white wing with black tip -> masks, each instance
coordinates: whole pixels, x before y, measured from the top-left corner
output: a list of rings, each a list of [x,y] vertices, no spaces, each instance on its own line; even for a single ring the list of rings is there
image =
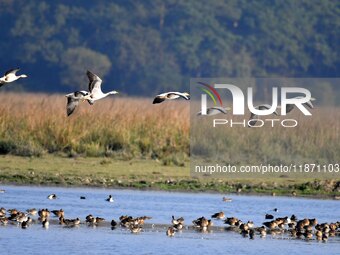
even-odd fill
[[[5,72],[5,76],[6,76],[10,74],[14,74],[14,75],[21,69],[19,68],[14,68],[16,69],[11,69]]]
[[[87,71],[87,75],[89,80],[89,89],[90,93],[95,94],[101,94],[103,93],[101,89],[102,80],[96,75],[89,71]]]

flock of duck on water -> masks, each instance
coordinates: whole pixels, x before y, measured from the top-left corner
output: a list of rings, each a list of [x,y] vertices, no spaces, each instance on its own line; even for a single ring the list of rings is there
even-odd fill
[[[110,95],[119,94],[115,90],[104,93],[101,88],[102,81],[100,77],[90,71],[87,71],[86,74],[89,80],[88,91],[84,90],[75,91],[75,92],[65,95],[67,98],[67,104],[66,108],[67,116],[70,116],[75,110],[81,100],[82,102],[87,101],[91,105],[93,105],[95,101],[102,99]],[[171,100],[175,99],[182,98],[186,100],[190,100],[190,94],[186,92],[166,92],[158,95],[153,99],[153,104],[158,104],[163,102],[166,100]],[[5,72],[4,76],[0,78],[0,87],[4,85],[15,81],[21,78],[27,78],[28,76],[24,74],[20,75],[15,74],[21,69],[17,68],[15,69],[11,69]],[[219,114],[226,114],[230,107],[221,107],[216,106],[212,107],[208,107],[205,115],[211,116]],[[259,117],[259,116],[253,113],[250,116],[248,124],[249,127],[255,126]],[[255,107],[255,109],[260,110],[266,110],[271,108],[271,106],[267,104],[262,104]],[[316,99],[311,97],[311,100],[303,104],[304,105],[312,109],[315,108],[314,107],[311,101]],[[296,107],[292,104],[287,104],[286,111],[288,113],[292,111]],[[274,111],[273,114],[278,115],[277,111]],[[198,111],[197,115],[202,115],[202,113]],[[201,84],[208,85],[201,82],[197,82]]]
[[[210,219],[203,216],[193,220],[191,226],[185,226],[183,217],[178,218],[172,217],[170,226],[166,227],[166,236],[173,237],[177,233],[190,228],[202,232],[209,232],[214,224],[213,220],[219,220],[228,226],[224,230],[232,230],[240,233],[244,237],[248,237],[253,240],[257,236],[264,238],[268,234],[281,234],[288,233],[291,238],[303,239],[308,240],[315,239],[319,241],[327,241],[329,237],[339,236],[340,226],[340,222],[328,223],[319,223],[317,219],[311,219],[305,218],[299,220],[294,214],[289,217],[276,217],[272,214],[267,213],[264,217],[266,221],[260,227],[256,227],[253,221],[244,222],[235,217],[226,217],[225,213],[223,211],[212,214]],[[6,209],[2,207],[0,210],[0,224],[3,225],[10,223],[21,226],[21,228],[26,229],[35,222],[40,222],[43,228],[48,228],[51,214],[59,219],[59,225],[67,227],[75,227],[82,224],[90,226],[98,226],[106,221],[104,218],[96,217],[91,214],[87,215],[83,222],[79,218],[71,219],[65,218],[65,214],[63,209],[55,210],[42,209],[38,210],[34,208],[28,209],[24,212],[14,209]],[[119,222],[112,219],[110,224],[112,229],[119,227],[125,228],[131,231],[131,233],[140,233],[143,229],[144,222],[152,218],[148,216],[134,217],[126,215],[119,216]],[[50,194],[47,198],[51,200],[57,198],[56,194]],[[110,194],[106,201],[111,203],[115,201]],[[222,202],[232,202],[230,198],[223,197]],[[34,221],[32,217],[38,214],[39,217]],[[278,212],[278,208],[274,208],[272,212]],[[81,195],[80,199],[87,199]]]

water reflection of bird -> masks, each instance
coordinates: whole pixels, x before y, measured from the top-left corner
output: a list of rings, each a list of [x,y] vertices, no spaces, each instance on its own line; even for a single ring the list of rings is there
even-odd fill
[[[48,228],[49,227],[49,223],[48,219],[45,219],[42,221],[42,225],[44,228]]]
[[[166,235],[170,237],[173,237],[174,236],[176,231],[174,227],[169,227],[166,232]]]
[[[131,232],[131,233],[136,234],[141,232],[142,229],[143,228],[138,225],[131,225],[129,228]]]

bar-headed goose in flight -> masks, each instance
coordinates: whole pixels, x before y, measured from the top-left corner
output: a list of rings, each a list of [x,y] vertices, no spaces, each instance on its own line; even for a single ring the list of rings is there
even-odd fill
[[[4,85],[5,84],[13,82],[19,79],[20,78],[27,78],[27,75],[23,74],[18,76],[15,74],[21,69],[17,68],[15,69],[11,69],[6,72],[5,72],[4,76],[0,78],[0,87]]]
[[[169,99],[170,100],[181,98],[184,98],[186,100],[190,100],[190,94],[186,92],[183,93],[179,92],[168,92],[157,95],[155,98],[154,97],[153,104],[163,103],[162,102]]]
[[[259,118],[259,116],[253,113],[251,113],[248,123],[248,127],[253,127],[256,123]],[[271,106],[267,104],[261,104],[263,105],[256,106],[255,109],[260,110],[267,110],[271,108]],[[273,114],[277,115],[279,114],[275,111],[274,110]]]
[[[91,98],[90,95],[90,93],[86,91],[75,91],[75,92],[65,95],[66,98],[67,96],[67,116],[70,116],[74,111],[78,105],[80,100],[84,100],[83,101],[92,99]]]
[[[89,85],[90,99],[88,99],[88,101],[91,105],[95,102],[93,101],[99,100],[113,94],[118,94],[118,92],[116,91],[111,91],[107,93],[103,93],[101,89],[102,80],[101,80],[99,76],[96,75],[89,71],[87,71],[87,75],[89,79]]]
[[[210,107],[208,108],[207,109],[206,114],[207,116],[211,116],[223,113],[223,114],[227,114],[227,111],[231,109],[230,107]],[[197,113],[198,116],[202,116],[202,112],[201,111]]]
[[[314,107],[311,101],[314,101],[315,99],[316,98],[311,98],[310,101],[309,101],[305,103],[303,103],[303,105],[309,107],[311,109],[315,108]],[[286,107],[286,113],[288,113],[292,111],[295,107],[295,105],[293,104],[287,104]],[[294,98],[296,99],[300,99],[304,97],[299,96],[297,97]]]

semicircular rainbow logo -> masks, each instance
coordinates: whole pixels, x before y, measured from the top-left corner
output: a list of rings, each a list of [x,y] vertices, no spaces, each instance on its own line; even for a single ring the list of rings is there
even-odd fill
[[[216,90],[215,88],[214,88],[210,85],[202,82],[198,82],[199,84],[205,86],[202,88],[200,88],[203,92],[207,94],[213,101],[215,106],[217,105],[216,98],[217,98],[222,108],[223,105],[220,95]],[[205,87],[207,88],[204,88]]]

